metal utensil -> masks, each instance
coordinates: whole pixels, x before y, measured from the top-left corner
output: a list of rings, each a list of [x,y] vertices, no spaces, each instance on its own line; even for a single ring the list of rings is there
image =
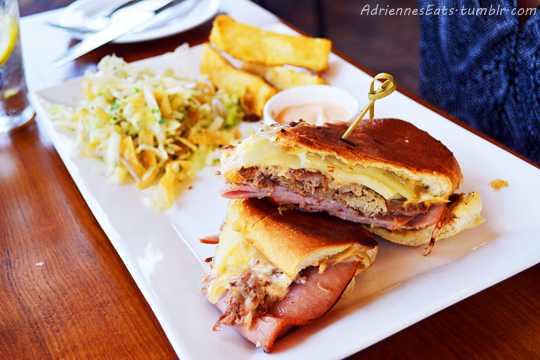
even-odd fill
[[[200,0],[174,0],[172,2],[150,21],[144,25],[132,31],[135,32],[141,32],[153,29],[158,27],[182,16],[191,11]],[[106,22],[102,19],[98,19],[91,24],[87,25],[73,27],[47,22],[48,25],[68,31],[83,34],[95,33],[102,30],[110,25],[111,19],[109,18]],[[129,2],[117,7],[116,11],[124,7],[143,0],[130,0]],[[112,16],[113,12],[109,15]]]
[[[104,29],[110,24],[113,14],[117,11],[131,5],[144,0],[122,0],[120,3],[116,2],[113,6],[109,7],[86,19],[83,22],[76,26],[67,26],[56,23],[45,21],[47,25],[71,32],[82,33],[80,34],[90,33],[94,33]]]
[[[173,20],[181,17],[192,11],[195,6],[200,0],[173,0],[173,2],[169,4],[164,8],[159,10],[156,15],[152,20],[145,24],[133,30],[133,32],[142,32],[148,30],[154,29],[163,25]]]
[[[64,65],[93,50],[125,34],[150,21],[161,11],[166,8],[168,4],[173,0],[147,0],[139,4],[134,5],[116,12],[113,17],[113,20],[110,26],[103,30],[90,36],[77,45],[68,50],[65,54],[60,57],[53,62],[53,67],[58,67]]]

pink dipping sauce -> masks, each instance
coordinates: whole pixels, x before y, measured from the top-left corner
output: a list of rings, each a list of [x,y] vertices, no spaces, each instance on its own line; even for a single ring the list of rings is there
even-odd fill
[[[298,106],[284,108],[276,117],[273,113],[272,115],[277,123],[286,124],[291,121],[295,121],[302,119],[308,123],[314,125],[321,125],[324,123],[337,120],[340,121],[346,120],[350,115],[346,110],[339,106],[334,104],[321,102],[313,103]]]

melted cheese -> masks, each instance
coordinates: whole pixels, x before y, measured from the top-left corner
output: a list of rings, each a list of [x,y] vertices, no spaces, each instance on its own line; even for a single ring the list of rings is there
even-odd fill
[[[261,253],[245,240],[241,233],[234,230],[229,221],[220,235],[220,241],[214,259],[214,266],[212,270],[215,276],[207,288],[207,297],[209,301],[215,304],[229,288],[229,283],[249,270],[268,281],[269,285],[265,286],[265,292],[270,298],[275,300],[282,299],[288,292],[289,287],[294,279],[281,272],[275,273],[276,267]],[[310,265],[319,267],[320,274],[324,272],[326,268],[340,262],[360,259],[356,275],[371,265],[371,259],[365,255],[360,256],[363,252],[359,244],[355,244],[345,251]]]
[[[324,156],[320,154],[299,150],[293,151],[285,149],[273,141],[280,128],[274,130],[252,135],[239,144],[233,152],[224,154],[221,160],[223,174],[230,172],[235,173],[243,167],[248,168],[255,166],[267,167],[272,166],[279,166],[292,169],[304,169],[319,171],[328,177],[333,178],[335,187],[355,183],[372,189],[387,199],[406,198],[408,202],[414,202],[418,199],[414,187],[394,174],[379,168],[347,165],[333,156]]]
[[[260,276],[267,278],[270,283],[265,289],[266,293],[272,298],[278,299],[282,298],[287,294],[289,286],[293,279],[282,273],[275,274],[276,267],[262,254],[246,241],[241,234],[233,229],[229,221],[220,235],[220,241],[214,259],[214,269],[216,276],[208,287],[207,297],[214,305],[221,297],[229,287],[229,283],[238,276],[249,270]]]

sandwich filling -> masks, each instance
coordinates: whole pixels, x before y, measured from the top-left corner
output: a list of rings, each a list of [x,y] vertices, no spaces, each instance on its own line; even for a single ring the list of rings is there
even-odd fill
[[[241,234],[232,228],[232,223],[228,222],[220,235],[220,239],[224,238],[228,241],[222,241],[218,247],[212,263],[212,269],[204,278],[206,296],[214,305],[225,295],[226,309],[214,327],[215,331],[222,325],[241,325],[248,329],[251,324],[253,318],[266,312],[271,305],[285,296],[293,280],[277,268],[262,254],[246,241]]]
[[[232,326],[238,325],[248,332],[254,319],[267,313],[277,304],[286,297],[293,284],[305,285],[308,279],[306,275],[316,269],[320,277],[326,277],[327,270],[341,263],[350,263],[345,267],[348,271],[337,271],[333,268],[327,275],[337,281],[336,276],[348,278],[341,280],[346,286],[350,283],[356,272],[359,262],[371,262],[356,253],[361,253],[359,246],[352,246],[346,251],[316,263],[300,272],[295,277],[290,277],[271,263],[268,259],[245,240],[242,234],[234,230],[232,223],[228,221],[219,238],[227,240],[220,243],[216,251],[216,255],[212,262],[212,268],[205,277],[203,290],[210,302],[222,308],[223,313],[212,330],[218,330],[221,325]],[[341,295],[346,288],[339,289]],[[362,269],[370,265],[363,264]],[[328,310],[334,303],[328,305]]]
[[[228,182],[220,192],[223,197],[230,199],[257,198],[266,198],[272,202],[290,209],[297,209],[309,212],[326,212],[341,219],[390,230],[402,229],[409,230],[418,230],[435,224],[440,217],[446,207],[445,203],[434,204],[428,208],[423,204],[406,204],[403,199],[386,199],[376,192],[365,186],[354,184],[336,188],[330,187],[330,179],[321,173],[303,170],[287,169],[280,167],[252,167],[248,169],[242,168],[237,174],[243,179],[238,183]]]
[[[235,147],[230,146],[222,150],[222,171],[227,185],[220,192],[223,197],[230,199],[257,198],[266,198],[270,201],[290,209],[297,209],[309,212],[325,212],[342,219],[389,230],[419,230],[436,224],[442,215],[446,206],[447,199],[432,196],[420,185],[381,168],[363,166],[359,164],[349,165],[333,156],[282,147],[273,140],[283,128],[282,127],[251,136]]]
[[[297,212],[280,213],[277,206],[258,199],[234,200],[230,204],[225,226],[219,237],[219,242],[210,270],[204,279],[203,292],[210,302],[216,305],[223,312],[213,329],[217,330],[222,325],[235,327],[242,335],[268,352],[276,340],[294,327],[308,324],[325,314],[343,296],[351,291],[354,285],[354,276],[371,266],[377,252],[377,242],[358,224],[343,221],[324,214],[309,214]]]
[[[334,156],[321,154],[300,149],[287,149],[276,143],[273,139],[285,128],[279,127],[272,130],[253,135],[245,140],[231,151],[232,146],[225,149],[221,160],[222,166],[222,172],[227,180],[238,178],[237,172],[243,168],[248,169],[254,166],[263,167],[273,167],[278,166],[285,169],[304,169],[314,172],[318,172],[330,178],[333,187],[339,187],[351,184],[363,185],[373,190],[387,199],[403,199],[409,203],[416,203],[428,200],[429,195],[422,192],[421,188],[398,176],[390,171],[373,167],[365,167],[358,164],[354,165],[347,165]]]

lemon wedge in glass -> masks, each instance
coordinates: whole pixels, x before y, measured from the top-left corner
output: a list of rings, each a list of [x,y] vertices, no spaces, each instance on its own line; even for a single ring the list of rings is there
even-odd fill
[[[13,50],[18,36],[18,25],[16,21],[10,15],[2,14],[0,12],[0,67],[7,61]]]

